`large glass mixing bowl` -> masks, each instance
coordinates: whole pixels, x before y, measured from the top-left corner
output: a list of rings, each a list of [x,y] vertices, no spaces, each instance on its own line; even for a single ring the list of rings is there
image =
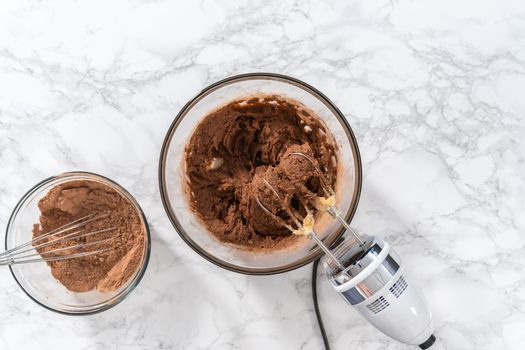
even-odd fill
[[[330,100],[315,88],[299,80],[287,76],[267,73],[250,73],[227,78],[208,87],[185,105],[176,117],[169,129],[164,141],[159,161],[159,182],[162,201],[168,216],[176,230],[185,242],[203,257],[219,266],[236,272],[259,275],[280,273],[304,266],[320,256],[321,252],[312,240],[305,239],[292,249],[277,251],[250,251],[233,245],[220,242],[204,227],[197,216],[190,208],[185,192],[186,181],[185,168],[185,147],[195,127],[207,113],[237,98],[255,94],[276,94],[295,99],[308,107],[320,117],[332,133],[339,147],[339,164],[337,184],[337,204],[347,221],[351,220],[356,210],[361,188],[361,163],[356,139],[345,117]],[[342,227],[327,214],[323,214],[315,228],[319,236],[327,245],[331,245],[343,232]]]

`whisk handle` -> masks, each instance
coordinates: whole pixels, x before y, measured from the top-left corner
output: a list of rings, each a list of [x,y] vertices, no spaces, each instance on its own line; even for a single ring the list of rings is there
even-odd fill
[[[14,261],[13,259],[8,259],[10,260],[4,260],[0,261],[0,266],[5,266],[12,265]]]

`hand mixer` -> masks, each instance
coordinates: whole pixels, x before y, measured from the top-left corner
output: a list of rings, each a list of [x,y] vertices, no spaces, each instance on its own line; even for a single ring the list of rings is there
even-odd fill
[[[372,325],[385,334],[398,341],[408,344],[417,345],[422,349],[427,349],[434,345],[436,339],[433,334],[432,316],[429,308],[422,295],[404,273],[399,256],[393,251],[388,243],[377,237],[369,236],[364,237],[355,232],[341,216],[335,202],[335,193],[325,180],[323,175],[312,158],[300,152],[289,153],[290,155],[304,158],[311,164],[326,197],[318,197],[311,205],[321,211],[325,211],[340,222],[346,230],[343,241],[331,251],[318,237],[314,229],[314,219],[308,203],[300,202],[306,215],[302,216],[300,212],[286,205],[278,190],[264,179],[264,184],[281,204],[295,226],[290,225],[264,205],[257,195],[255,199],[261,208],[294,234],[307,236],[319,246],[327,257],[323,264],[325,272],[333,287],[347,303],[355,307]]]
[[[115,235],[108,238],[99,239],[89,242],[85,241],[87,237],[104,234],[115,229],[114,227],[90,231],[85,228],[86,224],[106,217],[110,214],[101,215],[91,214],[68,223],[51,231],[36,237],[32,240],[0,253],[0,266],[39,262],[48,262],[85,257],[98,254],[112,250],[114,248],[98,248],[96,247],[115,239]],[[53,247],[60,243],[65,242],[69,242],[73,244],[65,247]]]

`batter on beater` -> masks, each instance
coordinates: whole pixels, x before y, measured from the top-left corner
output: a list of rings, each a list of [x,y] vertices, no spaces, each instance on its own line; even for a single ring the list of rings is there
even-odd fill
[[[289,221],[290,217],[276,205],[263,183],[268,182],[279,192],[285,204],[298,211],[304,211],[301,202],[311,202],[317,197],[324,196],[317,174],[311,164],[300,157],[289,155],[294,152],[300,152],[314,159],[329,185],[335,187],[337,175],[337,146],[333,136],[318,116],[298,101],[278,95],[254,95],[232,101],[207,114],[195,129],[186,147],[185,162],[187,181],[187,195],[192,208],[207,229],[220,241],[251,249],[284,249],[304,238],[294,235],[258,205],[255,198],[261,198],[265,206],[284,220]]]

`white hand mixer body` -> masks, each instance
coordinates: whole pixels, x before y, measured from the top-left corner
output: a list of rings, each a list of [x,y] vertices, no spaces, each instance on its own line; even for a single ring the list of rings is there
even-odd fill
[[[424,350],[429,348],[435,343],[435,338],[432,334],[433,329],[431,312],[423,296],[414,284],[407,278],[398,256],[391,248],[389,244],[375,237],[368,237],[362,246],[357,246],[352,238],[356,234],[352,231],[352,236],[341,243],[338,247],[334,249],[333,254],[345,268],[342,272],[331,260],[326,258],[323,264],[327,276],[335,289],[347,303],[355,307],[374,327],[395,340],[408,344],[417,345]]]

